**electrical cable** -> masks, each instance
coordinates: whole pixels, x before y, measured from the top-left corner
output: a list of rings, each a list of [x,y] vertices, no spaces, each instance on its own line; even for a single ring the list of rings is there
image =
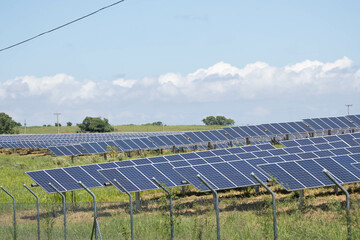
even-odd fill
[[[27,42],[32,40],[41,36],[57,30],[64,27],[81,20],[97,13],[101,11],[111,7],[125,1],[126,0],[121,0],[116,2],[101,8],[84,16],[81,17],[69,22],[57,27],[47,31],[41,33],[35,36],[22,41],[7,47],[0,49],[0,52],[9,49]]]

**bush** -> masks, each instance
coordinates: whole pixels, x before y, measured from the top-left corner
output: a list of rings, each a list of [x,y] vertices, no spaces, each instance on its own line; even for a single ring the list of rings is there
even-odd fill
[[[225,116],[215,116],[217,117],[212,116],[208,116],[202,120],[205,125],[219,125],[223,126],[234,125],[235,123],[235,121],[229,118],[223,117]]]
[[[16,133],[15,129],[14,129],[15,127],[20,125],[20,126],[22,125],[16,122],[8,115],[2,112],[1,114],[0,112],[0,134],[12,134]]]
[[[83,133],[84,132],[109,132],[114,131],[114,128],[109,124],[108,119],[104,118],[103,120],[99,117],[86,117],[81,124],[77,124],[77,125]]]

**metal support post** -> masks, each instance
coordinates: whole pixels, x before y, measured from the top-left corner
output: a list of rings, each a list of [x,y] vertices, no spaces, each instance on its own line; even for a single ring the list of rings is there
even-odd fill
[[[35,196],[36,200],[37,212],[37,217],[38,233],[38,240],[40,240],[40,220],[39,205],[39,199],[37,195],[27,186],[24,183],[23,185],[31,194]]]
[[[220,226],[219,209],[219,201],[217,192],[198,174],[197,176],[202,183],[212,191],[214,199],[214,205],[216,213],[217,229],[217,240],[220,240]]]
[[[126,190],[115,178],[113,181],[117,187],[118,187],[127,194],[128,194],[129,198],[130,210],[130,216],[131,232],[131,240],[135,239],[134,238],[133,225],[133,208],[132,197],[131,193]]]
[[[67,236],[66,221],[66,200],[64,194],[63,194],[54,186],[50,183],[49,182],[49,186],[55,190],[62,198],[63,209],[64,219],[64,236],[65,240],[67,240]]]
[[[347,190],[336,180],[328,170],[324,169],[323,172],[323,173],[329,177],[331,181],[333,181],[336,185],[337,186],[345,193],[346,197],[346,211],[348,234],[348,239],[350,240],[351,238],[351,226],[350,209],[350,196]]]
[[[276,208],[276,200],[274,192],[264,183],[253,173],[251,173],[251,176],[260,183],[263,187],[267,189],[267,191],[271,193],[272,197],[273,213],[273,223],[274,239],[276,240],[277,238],[277,225]]]
[[[161,183],[156,180],[157,179],[153,177],[152,180],[161,188],[169,195],[170,207],[170,217],[171,233],[171,240],[175,239],[174,238],[174,229],[173,212],[173,208],[172,197],[171,192],[164,187]]]
[[[182,186],[182,196],[185,196],[186,192],[186,190],[185,186]]]
[[[135,195],[135,205],[137,213],[139,211],[140,211],[141,206],[140,201],[140,192],[136,192]]]
[[[16,211],[15,200],[14,196],[9,193],[6,189],[1,186],[0,187],[1,189],[13,199],[13,218],[14,234],[14,239],[16,240],[17,238],[16,223]]]
[[[259,194],[259,186],[257,185],[253,188],[255,188],[255,193],[258,194]]]
[[[338,194],[338,188],[335,184],[334,189],[335,194]]]
[[[304,202],[304,190],[300,190],[299,192],[300,202],[300,208],[303,208]]]
[[[80,181],[78,183],[93,197],[94,211],[94,221],[92,230],[91,239],[93,239],[93,235],[95,231],[95,239],[97,240],[99,235],[101,240],[102,240],[102,237],[99,225],[97,219],[97,211],[96,198],[95,194]]]

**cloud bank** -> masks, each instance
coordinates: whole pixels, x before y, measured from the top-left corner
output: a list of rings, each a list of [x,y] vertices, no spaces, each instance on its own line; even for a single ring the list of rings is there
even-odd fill
[[[93,102],[115,102],[138,101],[142,102],[155,101],[182,103],[189,103],[193,102],[204,103],[225,100],[231,101],[285,96],[295,97],[300,96],[305,97],[336,93],[360,93],[360,71],[348,57],[344,57],[333,62],[324,63],[319,61],[312,61],[308,60],[283,67],[275,67],[263,62],[252,63],[240,68],[224,62],[217,63],[207,68],[202,68],[192,73],[185,75],[177,73],[168,73],[155,77],[147,77],[140,79],[128,79],[122,78],[113,80],[95,81],[86,79],[82,81],[64,73],[51,76],[21,76],[0,83],[0,100],[38,99],[45,99],[51,103],[60,105],[75,104],[85,104]]]

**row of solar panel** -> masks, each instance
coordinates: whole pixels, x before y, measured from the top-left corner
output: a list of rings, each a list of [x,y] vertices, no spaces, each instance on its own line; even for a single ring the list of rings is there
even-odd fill
[[[236,187],[245,186],[251,181],[248,177],[251,172],[255,172],[264,182],[268,177],[262,173],[257,169],[257,165],[261,164],[279,162],[286,162],[295,160],[308,159],[308,154],[313,153],[313,157],[320,159],[326,153],[331,157],[344,155],[349,156],[356,161],[360,160],[360,145],[352,146],[343,141],[343,138],[350,139],[341,135],[339,136],[330,136],[319,138],[324,140],[333,148],[329,150],[320,150],[324,143],[314,144],[313,149],[297,147],[303,152],[297,153],[293,153],[294,147],[280,149],[276,149],[270,144],[264,144],[256,146],[247,146],[240,148],[233,148],[173,155],[124,161],[58,169],[30,172],[26,173],[47,191],[52,192],[48,185],[49,182],[58,186],[60,191],[67,191],[81,189],[76,182],[81,181],[90,187],[99,187],[103,184],[105,179],[98,173],[98,169],[101,173],[108,172],[102,169],[121,167],[121,168],[109,170],[112,174],[120,174],[118,181],[122,184],[132,186],[128,191],[141,191],[146,190],[153,184],[141,185],[144,180],[144,176],[150,179],[157,176],[167,177],[164,181],[170,185],[167,186],[179,186],[184,184],[173,170],[173,168],[191,183],[199,184],[194,186],[204,190],[204,187],[198,181],[195,172],[206,177],[211,175],[211,173],[217,174],[214,178],[220,181],[231,178],[239,178]],[[215,188],[218,190],[220,185],[213,183]],[[353,139],[355,135],[346,135]],[[94,179],[98,181],[94,184]],[[166,181],[167,178],[170,182]]]
[[[194,145],[199,145],[201,148],[209,142],[216,143],[220,143],[220,145],[225,145],[224,143],[235,139],[229,135],[223,130],[212,130],[210,131],[205,131],[187,132],[183,134],[165,135],[153,136],[145,138],[116,140],[112,141],[102,142],[82,143],[75,145],[51,147],[47,147],[57,156],[88,154],[105,153],[109,147],[115,147],[117,151],[121,152],[128,151],[153,149],[170,148],[174,146],[178,147]]]
[[[233,136],[238,137],[260,137],[276,135],[283,134],[306,133],[318,131],[331,130],[347,129],[358,128],[360,127],[360,115],[350,115],[343,117],[337,117],[321,118],[307,119],[297,122],[276,123],[256,125],[251,126],[229,127],[223,129]]]
[[[277,123],[257,125],[250,126],[232,127],[223,128],[223,132],[225,129],[225,135],[229,135],[230,139],[241,139],[249,137],[267,137],[282,134],[287,134],[306,133],[313,132],[320,129],[321,127],[325,129],[348,129],[360,127],[360,115],[350,115],[345,117],[336,117],[312,119],[306,119],[307,122],[297,122]],[[39,138],[43,135],[25,135],[0,136],[0,146],[8,148],[11,147],[26,147],[30,146],[39,147],[60,146],[77,144],[83,142],[105,142],[108,140],[119,140],[127,138],[125,137],[119,137],[127,135],[124,133],[107,133],[102,134],[97,134],[98,140],[92,140],[92,138],[86,138],[94,135],[90,134],[82,134],[83,138],[76,138],[77,134],[69,134],[59,135],[55,134],[53,138],[57,138],[59,142],[53,141],[38,143],[30,142],[32,143],[25,143],[24,141],[29,141],[35,138]],[[157,136],[162,135],[168,136],[173,134],[155,133],[127,133],[128,138],[135,138],[144,135],[148,136],[153,135]],[[217,141],[219,137],[211,138],[214,133],[204,137],[208,139],[200,139],[203,141]],[[10,141],[9,140],[1,142],[2,137],[14,139]],[[65,139],[72,139],[72,144],[66,144]],[[44,135],[48,137],[53,135]],[[200,144],[200,141],[194,141]],[[194,132],[192,133],[196,134],[199,132]]]

